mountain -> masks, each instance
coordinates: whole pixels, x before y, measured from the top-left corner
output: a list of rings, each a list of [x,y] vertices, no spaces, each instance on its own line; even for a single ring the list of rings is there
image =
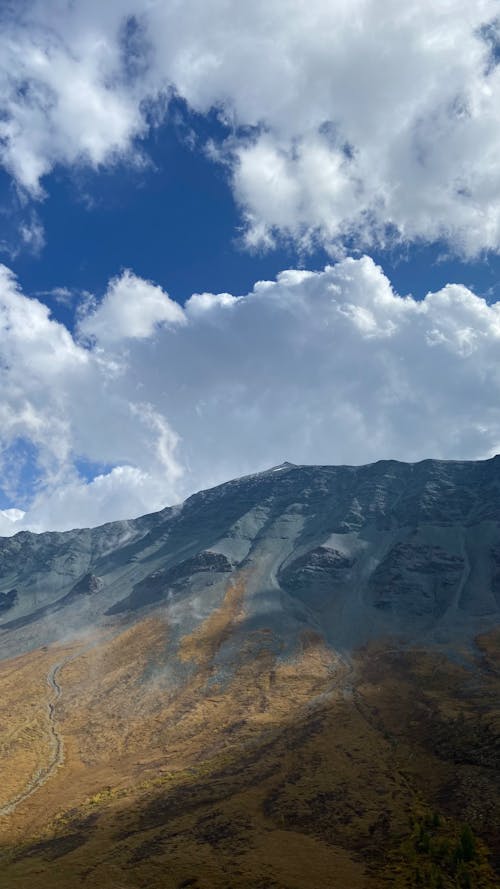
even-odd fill
[[[0,872],[9,886],[212,887],[272,887],[495,886],[500,862],[500,650],[500,456],[483,462],[424,461],[414,465],[385,460],[365,467],[282,465],[193,495],[185,503],[135,520],[61,533],[22,533],[0,540],[0,761],[5,778],[0,793]]]

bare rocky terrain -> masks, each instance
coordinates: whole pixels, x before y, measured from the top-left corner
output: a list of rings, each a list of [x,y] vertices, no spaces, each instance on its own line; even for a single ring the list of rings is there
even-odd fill
[[[322,632],[334,646],[347,650],[383,634],[450,644],[469,637],[495,623],[500,613],[500,456],[481,463],[429,461],[411,465],[388,461],[361,467],[313,467],[288,464],[196,494],[181,505],[136,520],[109,524],[98,528],[35,535],[25,531],[0,541],[0,634],[2,655],[61,639],[70,632],[106,624],[109,615],[137,613],[151,607],[165,607],[185,633],[220,603],[230,572],[245,570],[250,575],[245,604],[247,619],[254,627],[263,622],[287,637],[307,626]]]

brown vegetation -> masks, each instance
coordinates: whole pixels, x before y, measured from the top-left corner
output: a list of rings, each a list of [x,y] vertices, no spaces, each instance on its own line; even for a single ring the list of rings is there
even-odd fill
[[[500,860],[499,707],[499,633],[480,638],[477,655],[465,652],[459,664],[436,652],[398,651],[382,645],[360,651],[350,668],[315,634],[307,633],[294,657],[277,657],[270,630],[247,633],[234,669],[221,680],[213,659],[242,620],[243,577],[229,587],[221,606],[195,633],[176,644],[165,621],[154,616],[102,638],[37,652],[0,664],[0,759],[3,777],[0,800],[5,803],[14,796],[47,756],[47,673],[54,662],[72,656],[58,674],[63,693],[56,707],[57,726],[64,739],[65,763],[37,793],[0,821],[2,832],[0,875],[8,889],[69,889],[77,885],[93,889],[188,889],[379,889],[390,886],[494,889]],[[174,648],[183,681],[171,675]]]

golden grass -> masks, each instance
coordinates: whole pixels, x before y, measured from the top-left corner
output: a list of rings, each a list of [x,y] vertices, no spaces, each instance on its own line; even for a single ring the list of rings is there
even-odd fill
[[[57,721],[65,740],[66,762],[54,777],[4,822],[0,883],[12,889],[69,889],[79,885],[93,889],[182,889],[375,889],[417,886],[417,873],[434,880],[433,849],[442,842],[456,843],[465,822],[470,822],[477,839],[477,858],[468,865],[477,889],[493,889],[497,884],[487,858],[488,846],[500,860],[500,797],[495,808],[495,776],[491,768],[489,740],[499,716],[498,638],[495,634],[481,639],[482,665],[457,666],[441,655],[422,652],[395,653],[380,645],[360,651],[352,674],[317,634],[305,634],[297,657],[281,660],[273,656],[270,630],[249,634],[240,651],[239,666],[223,685],[214,684],[213,658],[241,621],[245,577],[230,585],[220,608],[180,645],[180,663],[194,667],[181,690],[169,683],[170,633],[165,622],[153,616],[96,643],[61,669],[62,696]],[[44,709],[47,699],[46,672],[61,653],[53,647],[0,665],[1,761],[10,781],[3,798],[19,789],[34,764],[44,759]],[[429,819],[438,811],[440,820],[431,837],[431,852],[417,848],[418,819]],[[455,888],[458,877],[443,865],[440,877],[444,889]],[[38,731],[32,747],[23,732],[27,722]],[[78,654],[78,646],[63,651]]]
[[[48,738],[49,727],[48,716],[48,703],[52,696],[46,678],[48,670],[59,654],[63,656],[67,649],[59,649],[57,656],[53,650],[44,649],[0,663],[0,773],[2,777],[0,784],[0,809],[20,792],[34,774],[45,766],[49,755]]]
[[[229,582],[222,604],[192,633],[182,639],[179,651],[180,660],[192,660],[199,664],[210,664],[215,654],[229,636],[234,624],[243,619],[243,602],[245,590],[245,575],[241,573]]]

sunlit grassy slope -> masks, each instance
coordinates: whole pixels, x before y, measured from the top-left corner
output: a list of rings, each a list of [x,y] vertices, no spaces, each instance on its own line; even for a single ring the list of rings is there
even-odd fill
[[[81,638],[3,663],[0,671],[1,767],[0,805],[5,805],[43,765],[49,751],[47,703],[52,693],[44,680],[52,663],[65,661],[59,673],[62,695],[56,706],[55,721],[64,743],[64,761],[54,775],[12,813],[2,816],[1,885],[10,889],[162,887],[296,889],[403,887],[497,887],[500,856],[500,632],[479,638],[477,648],[454,657],[378,643],[357,651],[349,662],[325,645],[320,635],[306,631],[294,656],[276,653],[269,630],[249,632],[236,669],[225,676],[214,668],[217,652],[241,616],[242,580],[230,583],[221,606],[190,635],[181,640],[179,663],[185,672],[182,683],[169,672],[170,627],[159,613],[99,636]]]

